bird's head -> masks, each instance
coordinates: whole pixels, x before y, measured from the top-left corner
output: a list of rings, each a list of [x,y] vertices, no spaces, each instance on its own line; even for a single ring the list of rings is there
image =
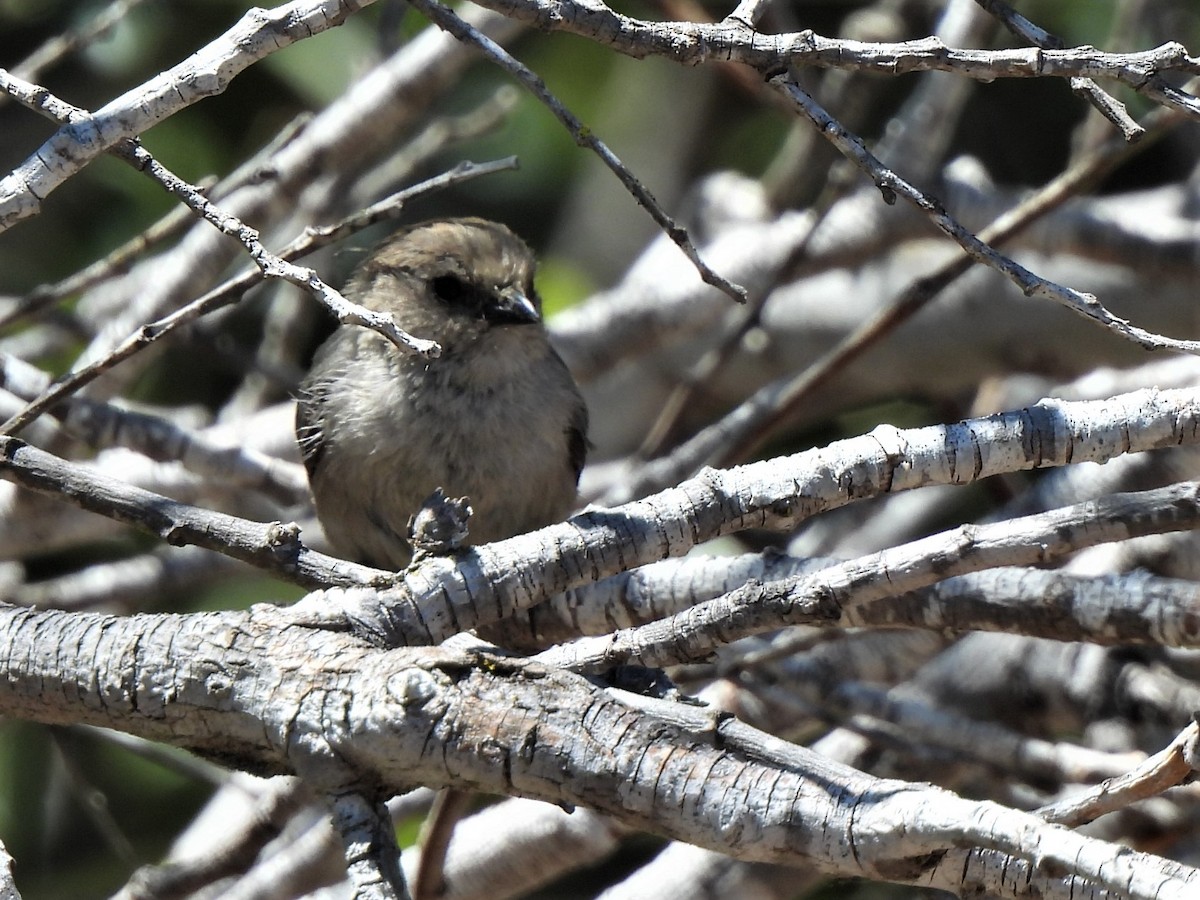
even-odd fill
[[[505,226],[475,217],[425,222],[399,232],[380,246],[360,267],[354,278],[352,294],[368,307],[392,313],[406,331],[460,348],[495,330],[541,323],[541,304],[533,285],[535,259],[526,244]]]

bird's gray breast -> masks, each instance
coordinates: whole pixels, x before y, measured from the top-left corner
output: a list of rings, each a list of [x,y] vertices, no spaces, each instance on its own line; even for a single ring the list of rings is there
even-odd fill
[[[373,529],[375,533],[358,541],[357,553],[370,559],[405,536],[408,519],[437,486],[451,496],[467,496],[471,499],[470,542],[478,545],[548,524],[569,512],[575,497],[575,474],[570,461],[567,428],[579,400],[573,381],[543,340],[531,346],[507,346],[502,342],[480,357],[451,353],[430,361],[400,354],[391,346],[342,373],[326,420],[328,445],[313,484],[321,519],[353,522],[348,530]],[[371,499],[364,509],[354,510],[345,490]],[[328,475],[341,462],[354,468]]]

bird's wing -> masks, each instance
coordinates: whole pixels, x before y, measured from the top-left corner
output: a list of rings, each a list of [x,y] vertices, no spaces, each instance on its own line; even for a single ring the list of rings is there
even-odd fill
[[[298,392],[295,422],[295,432],[302,459],[311,480],[325,450],[323,412],[326,401],[324,383],[306,383]]]
[[[589,414],[582,397],[578,397],[578,403],[573,412],[566,431],[568,442],[568,456],[570,464],[575,473],[577,483],[585,463],[588,447],[587,437]]]

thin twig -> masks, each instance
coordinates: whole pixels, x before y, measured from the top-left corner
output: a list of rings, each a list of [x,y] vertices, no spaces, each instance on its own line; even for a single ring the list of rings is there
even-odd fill
[[[728,465],[746,458],[771,432],[775,424],[796,410],[813,392],[922,309],[944,289],[971,268],[971,257],[964,255],[952,259],[909,285],[896,299],[802,371],[764,386],[733,410],[674,449],[671,453],[644,465],[616,491],[610,491],[602,503],[620,502],[663,488],[695,473],[703,464]],[[1116,138],[1097,148],[978,233],[980,240],[989,244],[1001,244],[1071,198],[1085,191],[1132,156],[1146,150],[1186,117],[1178,110],[1158,109],[1147,120],[1147,137],[1134,145]]]
[[[1136,141],[1145,134],[1145,130],[1128,113],[1124,105],[1102,89],[1090,78],[1076,76],[1068,79],[1073,92],[1087,100],[1107,119],[1122,132],[1127,141]],[[1000,21],[1015,35],[1030,43],[1043,49],[1062,50],[1066,45],[1062,39],[1046,31],[1018,13],[1005,0],[976,0],[977,4]]]
[[[574,116],[549,90],[541,78],[510,55],[498,44],[465,22],[451,10],[435,0],[411,0],[412,4],[438,26],[461,41],[475,46],[490,59],[516,78],[559,119],[578,145],[592,151],[608,167],[675,244],[683,251],[695,267],[704,282],[717,288],[739,303],[746,302],[746,290],[730,282],[704,263],[685,229],[666,213],[650,192],[607,146]]]
[[[0,314],[0,327],[8,326],[17,320],[34,314],[63,297],[88,290],[109,279],[128,272],[134,260],[155,246],[175,236],[194,220],[194,213],[185,206],[176,206],[160,220],[103,258],[55,284],[39,286],[18,300],[6,313]],[[312,115],[306,112],[295,117],[252,157],[219,182],[212,178],[202,179],[197,185],[206,195],[210,194],[210,185],[215,189],[214,198],[227,195],[237,187],[261,178],[266,163],[274,153],[292,141],[311,121]]]
[[[223,92],[236,75],[261,58],[341,24],[351,15],[375,0],[343,0],[335,5],[319,0],[293,0],[270,9],[255,8],[246,12],[234,26],[188,58],[97,111],[58,130],[18,167],[0,180],[0,231],[40,212],[45,198],[99,155],[204,98]]]
[[[1138,801],[1159,795],[1168,788],[1179,785],[1195,773],[1197,762],[1197,742],[1200,738],[1197,722],[1193,722],[1186,727],[1167,747],[1124,775],[1109,779],[1081,794],[1038,809],[1035,814],[1052,823],[1077,827]]]
[[[1115,315],[1105,308],[1094,295],[1063,286],[1034,274],[1011,259],[999,253],[948,214],[937,200],[925,194],[889,169],[868,150],[861,139],[846,129],[788,76],[777,76],[769,82],[793,102],[796,109],[808,118],[824,137],[874,181],[889,206],[899,195],[924,212],[939,229],[957,243],[975,260],[1006,275],[1027,295],[1045,296],[1086,317],[1096,321],[1123,337],[1147,349],[1168,349],[1200,354],[1200,341],[1174,339],[1148,332]]]
[[[102,474],[33,447],[16,438],[0,435],[0,475],[30,489],[66,500],[82,508],[154,533],[170,544],[200,546],[246,562],[286,580],[309,588],[333,585],[384,585],[394,582],[395,575],[332,557],[306,547],[301,541],[296,523],[260,523],[183,503]]]
[[[286,252],[289,257],[293,255],[302,256],[320,247],[340,240],[379,222],[395,219],[410,200],[426,193],[447,188],[482,176],[519,168],[517,157],[510,156],[483,163],[461,162],[451,169],[391,195],[330,225],[310,226],[302,237],[288,245]]]
[[[183,326],[189,324],[214,311],[236,302],[250,289],[265,279],[262,269],[254,269],[233,277],[196,300],[156,321],[142,326],[104,357],[65,376],[1,426],[0,433],[15,434],[56,403],[92,381],[104,372]],[[280,251],[279,257],[288,260],[298,258],[371,224],[395,217],[408,201],[416,197],[494,172],[515,168],[515,157],[480,164],[465,162],[446,172],[398,192],[367,209],[329,226],[312,227]]]
[[[445,872],[446,859],[455,827],[470,809],[474,796],[472,792],[448,787],[440,791],[425,821],[419,841],[420,848],[416,874],[412,880],[413,900],[435,900],[446,893]]]
[[[369,309],[348,300],[321,279],[313,269],[296,265],[280,256],[267,250],[260,240],[258,232],[211,202],[192,185],[179,178],[163,166],[136,142],[120,142],[113,148],[117,156],[146,173],[200,216],[223,232],[236,238],[246,249],[265,277],[284,280],[307,290],[333,313],[342,324],[352,324],[367,327],[383,335],[399,349],[428,357],[437,357],[442,349],[436,342],[414,336],[400,328],[390,314]]]
[[[775,423],[786,419],[816,390],[915,315],[951,284],[971,269],[972,257],[964,255],[947,261],[932,272],[915,280],[887,307],[867,321],[801,372],[770,392],[770,403],[759,405],[757,393],[750,404],[763,410],[735,432],[724,433],[722,449],[710,452],[710,462],[728,464],[749,454],[767,437]],[[1072,198],[1085,192],[1133,156],[1147,149],[1185,118],[1178,110],[1158,109],[1150,118],[1145,137],[1135,145],[1123,140],[1112,140],[1090,153],[1014,207],[1002,214],[978,233],[979,240],[990,245],[1003,244]]]
[[[1087,46],[1056,50],[1025,48],[990,50],[949,47],[938,36],[886,43],[830,38],[808,30],[768,35],[748,28],[739,20],[727,19],[717,23],[645,20],[621,14],[599,0],[557,0],[549,14],[544,0],[480,0],[478,4],[545,31],[563,31],[587,37],[621,53],[639,59],[657,55],[685,65],[732,62],[746,64],[767,77],[789,67],[871,72],[892,77],[910,72],[943,71],[986,82],[1004,78],[1085,77],[1118,80],[1163,105],[1181,109],[1194,118],[1200,118],[1200,99],[1163,82],[1159,72],[1200,73],[1200,59],[1189,55],[1186,46],[1174,41],[1143,51],[1116,54]]]
[[[282,279],[306,289],[333,312],[341,323],[367,327],[382,334],[400,349],[428,357],[437,357],[442,349],[436,342],[413,336],[400,328],[390,314],[368,309],[346,299],[337,291],[322,281],[313,269],[299,266],[267,250],[260,240],[258,231],[210,201],[197,187],[180,178],[160,163],[134,139],[121,139],[110,148],[111,153],[154,179],[166,190],[219,230],[241,242],[265,277]],[[16,100],[64,125],[87,119],[89,113],[59,99],[44,88],[0,71],[0,88]],[[19,427],[13,419],[0,428],[0,432],[14,434]]]

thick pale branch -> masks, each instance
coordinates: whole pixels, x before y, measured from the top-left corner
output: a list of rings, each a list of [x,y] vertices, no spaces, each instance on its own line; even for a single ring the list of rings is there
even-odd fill
[[[858,627],[896,627],[929,628],[943,632],[994,631],[1053,639],[1109,645],[1141,644],[1200,649],[1200,625],[1194,613],[1200,606],[1200,587],[1195,582],[1133,574],[1091,578],[1056,570],[1001,568],[952,579],[915,593],[892,598],[847,610],[842,624]]]
[[[869,434],[791,456],[724,470],[708,470],[678,486],[615,509],[590,509],[566,522],[525,535],[430,560],[404,572],[401,586],[378,593],[342,595],[327,592],[306,608],[323,616],[348,616],[376,640],[389,644],[438,643],[455,633],[488,624],[533,606],[562,591],[651,562],[683,554],[703,541],[751,528],[789,528],[817,514],[864,498],[935,484],[968,484],[995,474],[1107,459],[1126,453],[1193,443],[1200,439],[1200,394],[1192,390],[1138,392],[1098,402],[1066,403],[1048,400],[1023,410],[941,426],[904,430],[882,425]]]
[[[1200,525],[1200,481],[1134,494],[1116,495],[1047,513],[980,526],[970,525],[812,573],[766,584],[753,581],[732,592],[679,613],[667,619],[601,637],[588,638],[544,652],[537,658],[549,665],[579,671],[600,671],[633,661],[654,667],[707,659],[718,648],[743,637],[796,624],[833,625],[851,610],[885,597],[925,587],[940,580],[997,565],[1045,565],[1086,546],[1150,534],[1193,529]]]
[[[613,510],[590,510],[563,524],[426,562],[404,573],[400,585],[380,593],[327,594],[305,609],[325,620],[347,616],[382,644],[434,644],[456,633],[499,620],[570,588],[650,562],[683,554],[700,542],[753,527],[790,527],[813,515],[867,497],[933,484],[967,484],[990,475],[1092,460],[1195,442],[1200,435],[1200,401],[1193,390],[1138,392],[1100,402],[1045,402],[1023,410],[959,423],[903,431],[888,427],[816,450],[729,470],[710,470],[675,488]],[[317,554],[301,545],[292,527],[256,523],[193,507],[94,473],[11,438],[0,438],[0,474],[39,491],[55,494],[95,512],[151,530],[173,543],[194,543],[288,576],[302,584],[378,585],[384,574]]]
[[[746,859],[817,867],[828,872],[912,883],[927,878],[947,850],[965,846],[995,850],[1028,863],[1066,886],[1098,885],[1138,900],[1182,899],[1194,893],[1200,872],[1048,825],[1031,815],[960,798],[942,789],[875,778],[745,725],[726,713],[606,690],[578,676],[518,660],[440,649],[375,651],[343,633],[289,627],[284,611],[261,607],[247,614],[121,618],[0,608],[0,712],[37,721],[87,720],[275,771],[301,771],[319,784],[332,774],[368,773],[380,787],[449,785],[597,808],[630,825]],[[254,678],[234,678],[230,666],[252,670]]]

